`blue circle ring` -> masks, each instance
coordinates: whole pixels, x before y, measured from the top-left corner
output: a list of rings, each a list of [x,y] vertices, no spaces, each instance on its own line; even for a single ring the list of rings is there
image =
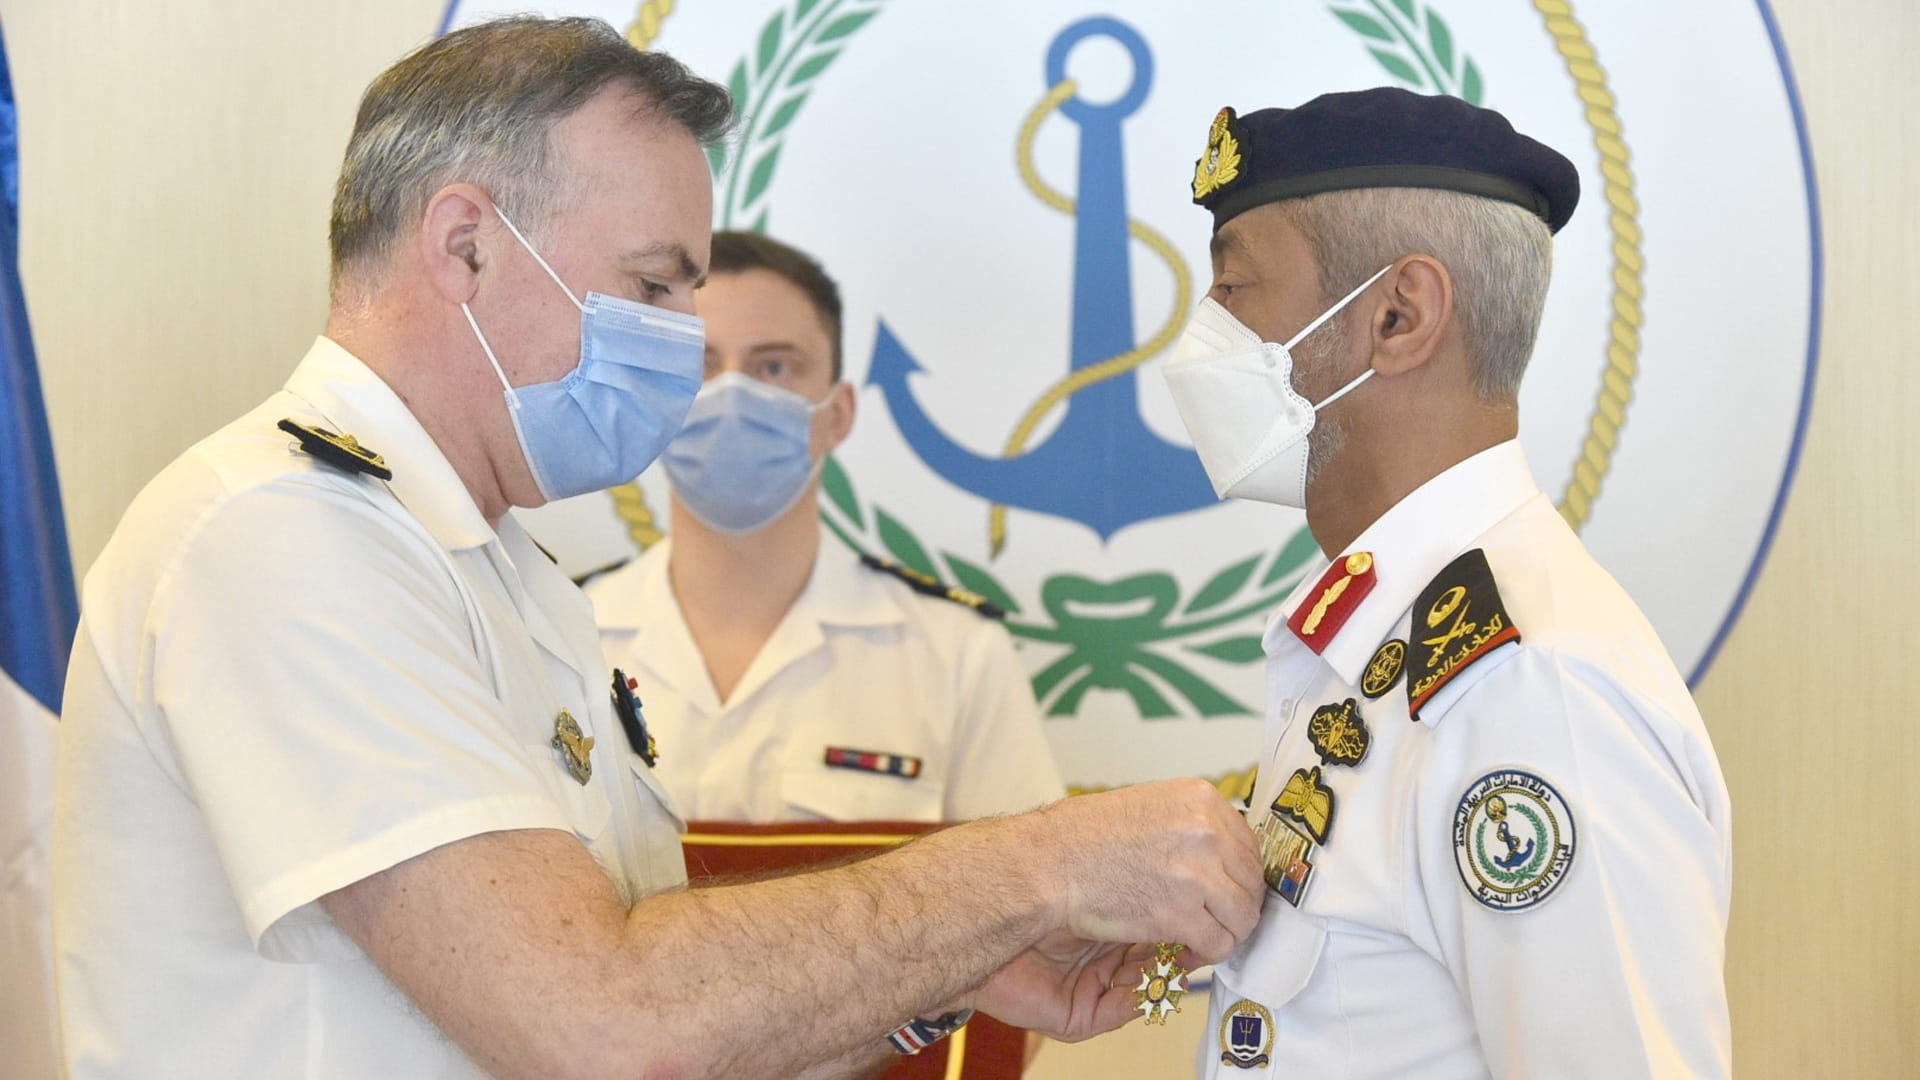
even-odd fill
[[[1690,688],[1697,688],[1709,666],[1717,656],[1748,601],[1774,541],[1800,461],[1811,413],[1818,362],[1823,292],[1823,259],[1821,222],[1817,183],[1802,102],[1778,26],[1767,0],[1755,0],[1778,63],[1798,139],[1807,196],[1811,275],[1807,360],[1799,410],[1781,483],[1755,554],[1731,607],[1687,679]]]
[[[1066,67],[1068,57],[1074,47],[1089,37],[1103,36],[1118,42],[1128,51],[1134,67],[1133,80],[1126,93],[1113,102],[1101,105],[1092,104],[1078,97],[1070,98],[1060,106],[1061,112],[1077,122],[1100,119],[1115,123],[1138,110],[1145,101],[1151,86],[1153,71],[1152,55],[1144,39],[1129,25],[1111,17],[1095,16],[1076,22],[1060,32],[1050,45],[1045,62],[1046,86],[1056,86],[1067,80]]]

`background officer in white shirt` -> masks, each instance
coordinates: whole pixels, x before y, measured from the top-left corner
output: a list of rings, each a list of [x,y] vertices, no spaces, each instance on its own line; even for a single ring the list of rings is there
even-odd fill
[[[719,232],[714,236],[708,280],[695,299],[706,326],[705,383],[683,428],[661,458],[671,486],[671,532],[638,560],[588,582],[609,663],[634,679],[650,730],[664,750],[656,772],[686,819],[744,822],[961,820],[1028,809],[1064,795],[1027,678],[1006,631],[989,612],[911,586],[825,537],[817,506],[821,464],[852,429],[856,397],[842,377],[840,290],[813,257],[754,232]]]
[[[1218,493],[1301,507],[1327,560],[1285,603],[1266,633],[1270,696],[1266,741],[1251,804],[1269,889],[1260,926],[1219,968],[1199,1064],[1204,1076],[1476,1077],[1721,1077],[1730,1074],[1730,1035],[1722,968],[1731,884],[1728,795],[1699,713],[1651,627],[1535,486],[1518,441],[1518,392],[1546,296],[1552,238],[1578,201],[1578,176],[1563,156],[1515,132],[1502,116],[1455,99],[1385,89],[1324,95],[1297,108],[1216,116],[1193,188],[1214,219],[1212,288],[1165,374]]]
[[[648,775],[645,730],[623,731],[586,600],[541,557],[509,511],[631,480],[676,430],[700,382],[701,325],[688,313],[707,261],[711,180],[703,147],[726,129],[726,92],[593,20],[516,19],[464,29],[430,43],[377,79],[363,101],[334,202],[334,301],[325,333],[280,395],[186,452],[141,493],[87,580],[62,725],[55,828],[55,946],[65,1072],[74,1077],[830,1076],[858,1072],[945,1031],[967,1005],[1076,1038],[1134,1016],[1136,964],[1120,943],[1172,938],[1215,960],[1254,924],[1260,883],[1253,836],[1203,781],[1173,782],[1061,802],[1035,814],[955,827],[850,867],[730,888],[683,890],[670,801]]]

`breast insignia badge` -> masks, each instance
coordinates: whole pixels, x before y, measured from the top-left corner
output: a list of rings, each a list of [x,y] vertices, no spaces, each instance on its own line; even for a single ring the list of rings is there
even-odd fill
[[[657,741],[647,728],[641,703],[635,693],[638,681],[628,677],[617,667],[613,671],[611,695],[613,706],[631,748],[650,768],[656,766],[660,756]]]
[[[1326,845],[1335,814],[1335,799],[1333,791],[1321,783],[1321,768],[1317,766],[1295,770],[1272,805],[1273,811],[1302,825],[1315,844]]]
[[[1350,697],[1341,702],[1322,706],[1316,710],[1309,721],[1308,730],[1310,745],[1319,754],[1323,765],[1357,766],[1365,757],[1370,746],[1371,738],[1364,720],[1359,714],[1356,700]]]
[[[574,780],[584,786],[592,777],[592,765],[590,754],[595,742],[594,737],[584,735],[576,721],[564,707],[555,719],[553,737],[550,744],[556,751],[562,763]]]
[[[1297,826],[1286,819],[1275,804],[1255,831],[1263,864],[1263,873],[1269,889],[1293,906],[1298,907],[1302,903],[1315,868],[1309,858],[1314,848],[1313,840]]]
[[[300,423],[290,418],[284,418],[276,426],[281,430],[294,436],[301,450],[326,463],[350,473],[364,473],[389,482],[393,477],[382,456],[363,446],[351,434],[339,434],[314,426]]]
[[[1263,1068],[1268,1065],[1274,1041],[1274,1026],[1271,1011],[1257,1002],[1242,998],[1224,1013],[1219,1031],[1222,1064],[1233,1068],[1246,1069]]]
[[[1403,673],[1406,654],[1406,643],[1398,639],[1389,639],[1375,652],[1362,676],[1361,691],[1369,700],[1378,699],[1392,689]]]
[[[924,765],[923,759],[916,756],[832,746],[826,748],[823,759],[825,766],[894,776],[911,780],[920,775]]]
[[[1183,946],[1165,942],[1155,944],[1154,960],[1141,969],[1141,981],[1136,990],[1138,1010],[1145,1014],[1145,1023],[1149,1025],[1164,1025],[1169,1012],[1181,1012],[1180,1003],[1187,991],[1184,981],[1186,970],[1175,962]]]

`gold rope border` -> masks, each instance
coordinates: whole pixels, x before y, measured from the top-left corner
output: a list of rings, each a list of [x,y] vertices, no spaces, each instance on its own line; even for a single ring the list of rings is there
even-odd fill
[[[1629,151],[1622,137],[1622,124],[1604,72],[1569,0],[1533,0],[1576,86],[1601,159],[1613,253],[1610,337],[1601,388],[1583,445],[1558,510],[1577,533],[1588,520],[1617,447],[1639,370],[1644,291],[1642,240]]]
[[[1174,277],[1175,293],[1169,317],[1150,341],[1124,353],[1077,370],[1052,385],[1027,409],[1003,448],[1003,457],[1011,458],[1023,451],[1034,430],[1049,412],[1073,394],[1092,385],[1132,371],[1172,344],[1181,330],[1192,301],[1192,279],[1184,259],[1165,237],[1138,219],[1128,219],[1128,234],[1143,243],[1166,261]],[[1076,201],[1048,185],[1039,174],[1031,153],[1041,122],[1075,93],[1078,85],[1069,78],[1051,88],[1023,121],[1016,144],[1016,159],[1021,179],[1031,194],[1047,206],[1072,216],[1078,211]],[[997,556],[1004,548],[1006,533],[1006,506],[996,503],[990,508],[989,525],[990,554]]]
[[[626,33],[626,39],[636,50],[645,51],[658,36],[663,22],[673,11],[676,0],[645,0],[636,11],[635,20]]]
[[[617,515],[626,525],[629,537],[639,550],[645,551],[665,537],[637,480],[607,489]],[[658,38],[662,24],[675,8],[676,0],[646,0],[637,9],[634,21],[625,34],[627,42],[637,50],[644,51]]]

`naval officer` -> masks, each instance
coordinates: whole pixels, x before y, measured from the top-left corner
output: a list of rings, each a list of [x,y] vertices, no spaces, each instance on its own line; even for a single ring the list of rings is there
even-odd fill
[[[1726,1077],[1731,1037],[1722,970],[1730,888],[1729,796],[1700,716],[1655,631],[1536,486],[1519,442],[1518,396],[1546,297],[1552,241],[1578,201],[1577,172],[1561,154],[1516,132],[1501,115],[1457,100],[1378,88],[1212,120],[1192,190],[1212,218],[1212,285],[1165,375],[1217,493],[1302,508],[1324,555],[1267,628],[1269,714],[1249,814],[1260,836],[1268,891],[1259,928],[1220,967],[1198,1065],[1207,1077]]]
[[[672,801],[652,775],[645,719],[612,686],[586,600],[535,547],[511,511],[632,480],[677,430],[699,386],[703,335],[691,298],[707,269],[712,187],[705,150],[727,130],[728,95],[664,55],[638,52],[599,20],[518,18],[462,29],[424,46],[377,78],[363,99],[335,195],[330,318],[281,392],[176,458],[136,499],[86,580],[61,729],[54,832],[54,946],[64,1074],[73,1077],[855,1076],[952,1032],[975,1006],[1014,1023],[1083,1038],[1134,1016],[1136,966],[1124,944],[1170,937],[1215,960],[1252,927],[1261,884],[1252,832],[1203,781],[1172,782],[1059,802],[1032,814],[955,827],[849,867],[726,888],[686,889]]]

